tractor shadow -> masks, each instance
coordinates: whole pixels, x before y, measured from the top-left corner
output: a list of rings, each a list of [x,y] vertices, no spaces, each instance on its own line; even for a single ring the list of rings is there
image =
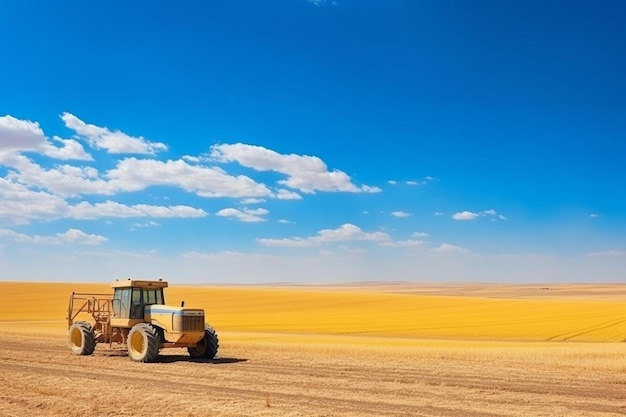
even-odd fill
[[[160,354],[154,362],[155,363],[174,363],[178,362],[197,363],[201,363],[217,365],[239,363],[248,361],[248,359],[244,358],[220,357],[211,359],[193,358],[184,354]],[[128,354],[126,350],[117,349],[107,350],[96,351],[96,356],[115,357],[128,358]]]
[[[155,361],[155,363],[173,363],[177,362],[200,363],[211,364],[215,365],[230,364],[239,363],[248,361],[249,360],[244,358],[240,358],[220,357],[211,359],[193,358],[189,356],[183,355],[159,355]]]

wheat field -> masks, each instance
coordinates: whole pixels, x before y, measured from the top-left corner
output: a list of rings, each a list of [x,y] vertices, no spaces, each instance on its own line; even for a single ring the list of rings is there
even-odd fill
[[[204,308],[209,322],[217,329],[221,342],[219,358],[201,363],[191,360],[183,349],[164,350],[157,364],[140,364],[130,361],[122,350],[99,345],[92,357],[71,356],[66,341],[66,308],[71,291],[109,293],[110,285],[96,284],[0,282],[0,416],[152,416],[157,401],[161,415],[192,416],[290,415],[295,416],[560,416],[614,416],[626,414],[626,315],[626,285],[511,285],[372,283],[338,286],[176,286],[166,289],[167,304]]]

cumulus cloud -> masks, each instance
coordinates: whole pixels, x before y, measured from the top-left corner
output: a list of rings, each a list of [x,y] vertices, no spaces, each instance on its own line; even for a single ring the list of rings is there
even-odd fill
[[[157,218],[196,218],[208,216],[204,210],[182,205],[170,206],[159,206],[142,204],[130,205],[126,205],[111,201],[93,204],[88,202],[82,202],[67,208],[67,217],[71,217],[79,219],[91,219],[107,217],[112,218],[154,217]]]
[[[32,235],[21,234],[8,229],[0,229],[0,237],[8,238],[16,242],[21,243],[46,244],[53,244],[98,245],[107,241],[107,238],[103,236],[94,234],[88,234],[78,229],[69,229],[65,232],[56,234],[51,236]]]
[[[169,186],[176,187],[203,197],[259,198],[274,195],[268,187],[255,181],[245,175],[233,176],[228,174],[218,167],[211,167],[190,164],[183,160],[172,160],[164,161],[149,159],[126,158],[118,162],[116,167],[102,174],[95,168],[88,166],[62,165],[47,169],[35,163],[24,155],[10,154],[0,154],[0,164],[10,167],[15,170],[6,177],[29,186],[41,188],[62,196],[93,195],[110,195],[120,192],[128,192],[141,191],[151,186]],[[301,195],[285,190],[279,190],[275,196],[280,199],[300,199]]]
[[[47,169],[36,163],[24,155],[12,154],[0,154],[0,164],[14,169],[5,177],[30,187],[44,189],[61,196],[76,196],[82,194],[112,194],[116,191],[113,185],[100,177],[97,169],[88,166],[62,165]]]
[[[90,219],[103,218],[154,217],[203,217],[208,214],[202,210],[187,206],[179,205],[166,207],[141,204],[130,206],[111,201],[93,204],[89,202],[83,201],[76,204],[70,204],[60,196],[43,191],[34,191],[23,185],[0,177],[0,223],[19,224],[24,224],[34,220],[52,220],[64,218]]]
[[[301,200],[302,196],[299,194],[295,192],[283,189],[279,189],[275,194],[274,197],[280,200]]]
[[[216,213],[217,217],[218,216],[236,219],[242,222],[263,222],[267,220],[263,216],[267,215],[269,212],[268,210],[263,208],[253,209],[244,208],[243,210],[239,210],[234,208],[225,208]]]
[[[459,212],[452,215],[452,218],[456,220],[473,220],[479,217],[479,214],[477,213],[472,212],[468,211],[461,211],[463,212]]]
[[[137,191],[142,190],[152,185],[163,185],[179,187],[186,191],[194,193],[201,197],[230,197],[239,198],[252,197],[259,198],[269,196],[273,193],[263,184],[258,183],[245,175],[233,176],[228,174],[223,170],[217,167],[209,167],[201,165],[192,165],[183,160],[174,160],[162,161],[151,159],[139,159],[132,157],[120,161],[115,168],[107,172],[106,176],[117,190],[126,191]]]
[[[152,221],[148,221],[150,222],[140,223],[135,223],[133,224],[133,228],[147,228],[160,226],[160,224],[156,222]]]
[[[83,138],[95,149],[103,149],[112,154],[148,154],[153,155],[160,151],[167,151],[167,146],[162,143],[149,141],[142,137],[132,137],[118,130],[111,131],[107,128],[85,123],[73,114],[65,112],[60,116],[67,127],[75,131],[78,137]]]
[[[242,200],[241,199],[241,204],[261,204],[266,202],[266,200],[261,198],[246,198]]]
[[[317,235],[305,238],[299,237],[280,239],[270,239],[266,238],[258,239],[258,242],[265,246],[282,247],[297,247],[310,246],[319,244],[350,241],[362,241],[385,242],[390,240],[390,236],[383,232],[365,232],[357,226],[349,223],[346,223],[336,229],[324,229],[319,231]]]
[[[84,149],[80,143],[72,139],[62,139],[58,137],[53,137],[52,142],[46,137],[43,131],[38,123],[27,120],[21,120],[9,115],[0,117],[0,153],[36,152],[55,159],[64,160],[91,160],[93,159]],[[55,143],[60,146],[54,146]]]
[[[379,246],[383,247],[394,248],[410,248],[421,247],[425,245],[425,243],[423,240],[409,239],[410,240],[399,241],[395,241],[381,242]]]
[[[236,162],[243,166],[259,171],[273,171],[286,175],[287,179],[278,181],[281,185],[307,193],[313,193],[317,191],[334,192],[367,192],[372,193],[381,191],[379,188],[365,185],[360,187],[353,184],[347,174],[339,170],[329,171],[326,165],[320,158],[313,156],[291,154],[287,155],[278,153],[272,150],[259,146],[238,143],[214,145],[211,149],[211,157],[216,161],[224,163],[231,162]]]
[[[336,229],[326,229],[319,231],[317,236],[310,238],[312,241],[322,243],[326,242],[347,241],[352,241],[356,240],[363,241],[385,241],[389,239],[389,235],[383,232],[373,232],[369,233],[365,232],[360,228],[352,224],[346,223]]]
[[[467,221],[474,220],[480,217],[489,217],[493,221],[499,219],[504,221],[508,220],[504,215],[497,213],[494,209],[490,209],[479,212],[475,212],[467,211],[458,212],[452,215],[452,219],[463,221]]]
[[[34,191],[21,184],[8,180],[4,178],[0,178],[0,222],[4,223],[19,224],[23,224],[35,219],[40,219],[44,220],[61,218],[66,214],[69,206],[67,202],[61,197],[42,191]]]
[[[432,252],[439,253],[465,253],[470,251],[468,249],[457,246],[448,243],[444,243],[439,246],[435,248],[432,249]]]
[[[66,127],[76,132],[72,138],[66,139],[56,136],[48,138],[38,122],[19,119],[9,115],[0,118],[0,168],[6,168],[0,178],[0,224],[22,224],[37,220],[150,217],[203,217],[208,215],[204,210],[184,205],[163,206],[147,204],[124,205],[111,198],[104,202],[87,201],[90,196],[112,196],[122,193],[139,192],[155,186],[177,188],[204,198],[236,198],[243,204],[259,204],[270,198],[280,200],[302,200],[304,194],[319,192],[380,192],[379,188],[366,185],[355,185],[344,171],[330,170],[319,157],[293,154],[285,155],[262,147],[239,143],[212,146],[210,155],[187,155],[177,160],[164,160],[148,157],[168,148],[165,144],[148,140],[141,136],[131,136],[118,130],[85,122],[67,111],[60,116]],[[231,175],[217,164],[234,162],[257,171],[272,171],[284,175],[273,188],[244,175]],[[84,145],[113,154],[141,154],[145,157],[125,156],[108,169],[96,164],[54,163],[67,160],[93,161],[93,157],[85,151]],[[263,221],[266,212],[247,209],[241,210],[227,208],[220,211],[218,215],[249,222]],[[30,154],[49,157],[48,161]],[[403,216],[400,211],[395,216]]]
[[[425,185],[435,180],[435,177],[429,176],[427,176],[420,180],[407,180],[403,182],[405,185],[412,186],[418,186]],[[396,180],[390,180],[386,182],[391,185],[396,185],[400,183]]]
[[[410,217],[411,215],[411,214],[406,212],[400,211],[394,211],[390,214],[393,216],[399,218],[403,218]]]

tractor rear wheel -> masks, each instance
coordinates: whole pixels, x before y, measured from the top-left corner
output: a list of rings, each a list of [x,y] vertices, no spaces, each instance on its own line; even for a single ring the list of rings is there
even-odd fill
[[[96,336],[90,323],[83,321],[77,321],[70,326],[68,334],[70,346],[73,353],[79,355],[91,355],[95,349],[96,343]]]
[[[146,323],[139,323],[132,327],[128,335],[127,344],[129,357],[134,361],[143,362],[152,362],[157,358],[161,346],[161,342],[157,330],[152,326]]]
[[[213,359],[217,354],[219,346],[219,340],[215,330],[211,326],[207,325],[205,328],[205,334],[202,340],[194,347],[189,347],[188,351],[191,357],[196,358]]]

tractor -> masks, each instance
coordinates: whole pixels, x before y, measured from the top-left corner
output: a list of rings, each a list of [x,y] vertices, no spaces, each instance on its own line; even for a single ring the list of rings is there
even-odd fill
[[[154,362],[162,348],[186,348],[192,358],[214,359],[218,351],[219,341],[215,330],[205,322],[204,309],[186,308],[183,301],[180,308],[165,305],[164,288],[168,287],[168,282],[161,280],[141,280],[127,279],[114,281],[111,285],[114,294],[71,293],[67,316],[70,350],[76,355],[91,355],[94,351],[97,343],[108,343],[112,350],[113,344],[126,346],[131,360],[139,362]],[[79,315],[85,316],[91,314],[91,321],[77,320]]]

